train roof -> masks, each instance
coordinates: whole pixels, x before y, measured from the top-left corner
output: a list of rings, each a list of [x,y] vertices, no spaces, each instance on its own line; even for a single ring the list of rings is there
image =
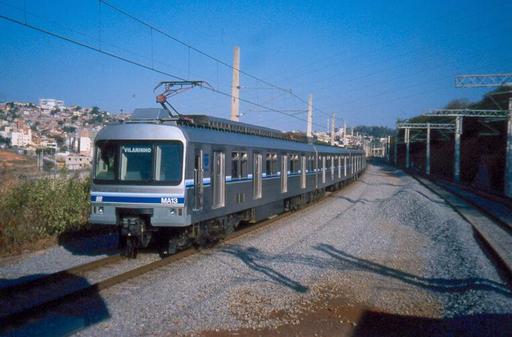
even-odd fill
[[[165,109],[136,109],[130,120],[108,126],[98,134],[97,140],[110,138],[123,139],[146,139],[150,135],[158,135],[158,139],[165,135],[167,128],[169,136],[176,136],[176,132],[166,127],[178,127],[188,141],[200,143],[224,145],[222,144],[237,145],[244,147],[254,147],[286,151],[307,152],[318,151],[324,153],[337,153],[342,154],[359,152],[359,150],[348,149],[334,146],[309,143],[300,139],[292,139],[290,135],[278,130],[245,123],[231,121],[221,118],[203,115],[182,115],[178,118],[172,118]]]

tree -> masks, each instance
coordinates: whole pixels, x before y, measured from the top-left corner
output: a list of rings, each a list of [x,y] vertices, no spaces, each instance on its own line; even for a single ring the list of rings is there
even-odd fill
[[[450,101],[445,107],[445,109],[463,109],[468,108],[471,104],[471,103],[468,99],[464,98],[458,98],[460,99],[455,99]]]

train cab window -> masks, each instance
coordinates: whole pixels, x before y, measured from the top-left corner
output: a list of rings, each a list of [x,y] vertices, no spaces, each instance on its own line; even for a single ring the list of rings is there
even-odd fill
[[[153,174],[153,148],[151,144],[129,144],[125,145],[121,145],[120,176],[120,180],[133,181],[148,181],[152,180]]]
[[[266,176],[271,176],[276,175],[278,170],[277,165],[277,154],[275,153],[267,153],[266,155],[265,172]]]
[[[102,180],[116,180],[115,167],[115,159],[117,151],[117,147],[113,144],[109,143],[98,144],[96,149],[95,172],[95,179]]]
[[[155,180],[158,181],[174,182],[176,183],[181,180],[181,165],[176,164],[181,162],[183,155],[183,148],[181,143],[167,143],[165,144],[160,144],[156,146],[156,151]]]
[[[247,178],[248,176],[248,168],[247,159],[248,157],[246,152],[232,152],[232,164],[231,177],[232,179],[236,179]]]

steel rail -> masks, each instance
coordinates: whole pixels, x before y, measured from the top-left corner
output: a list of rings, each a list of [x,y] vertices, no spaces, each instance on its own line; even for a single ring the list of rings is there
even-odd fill
[[[0,332],[3,333],[10,329],[20,326],[27,321],[42,316],[54,308],[90,295],[97,294],[102,291],[140,276],[159,269],[172,263],[198,253],[200,249],[192,247],[164,258],[119,274],[66,294],[38,304],[29,308],[0,317]],[[327,192],[320,198],[304,205],[298,211],[287,211],[282,213],[275,217],[267,219],[237,230],[220,242],[226,243],[241,237],[265,228],[278,221],[304,212],[309,208],[323,204],[334,193],[341,192],[343,187],[356,180],[365,170],[361,171],[341,182],[340,188],[334,192]]]

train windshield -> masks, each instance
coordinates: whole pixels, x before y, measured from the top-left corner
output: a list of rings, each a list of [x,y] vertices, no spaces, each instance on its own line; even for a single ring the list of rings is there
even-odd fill
[[[101,141],[96,144],[95,170],[94,174],[95,182],[100,183],[139,184],[177,185],[182,181],[183,144],[177,141],[155,142],[131,142],[109,141]]]

